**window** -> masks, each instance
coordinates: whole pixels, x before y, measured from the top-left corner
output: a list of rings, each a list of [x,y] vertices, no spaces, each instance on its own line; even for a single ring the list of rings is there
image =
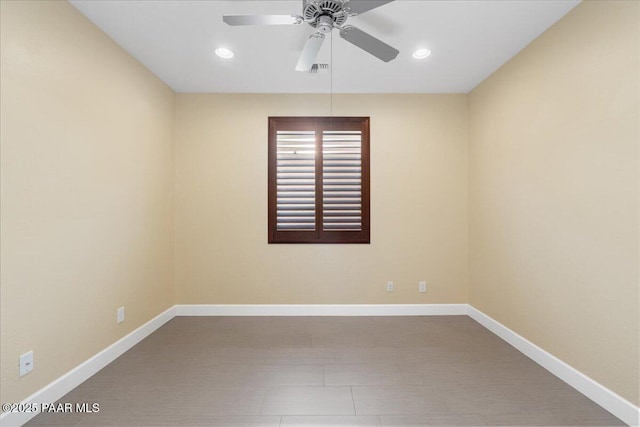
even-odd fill
[[[268,186],[268,215],[269,243],[370,243],[369,221],[369,117],[269,117]]]

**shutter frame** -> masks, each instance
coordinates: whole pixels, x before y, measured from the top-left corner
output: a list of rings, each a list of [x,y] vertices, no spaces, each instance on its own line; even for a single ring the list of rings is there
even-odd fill
[[[370,117],[268,117],[268,243],[357,243],[366,244],[370,242]],[[315,131],[315,231],[288,230],[278,229],[278,168],[277,143],[279,130],[294,131]],[[324,212],[324,181],[323,177],[325,169],[344,167],[344,163],[324,165],[323,145],[324,141],[323,135],[324,131],[359,131],[361,136],[360,149],[360,230],[323,230],[324,217],[329,218],[328,222],[334,223],[339,211]],[[335,194],[341,191],[348,193],[348,189],[341,189],[334,192],[334,199],[339,199],[345,196]],[[296,199],[290,193],[289,200]],[[284,218],[283,210],[279,217]],[[281,186],[281,190],[290,187]],[[355,165],[347,167],[359,167]]]

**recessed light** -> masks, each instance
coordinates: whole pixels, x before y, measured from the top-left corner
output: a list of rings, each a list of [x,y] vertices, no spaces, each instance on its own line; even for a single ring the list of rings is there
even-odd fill
[[[413,58],[418,59],[422,59],[426,58],[431,55],[431,51],[428,49],[424,48],[420,48],[420,49],[415,50],[412,55]]]
[[[224,59],[228,59],[233,58],[234,54],[230,49],[224,48],[223,47],[215,49],[215,54],[219,57]]]

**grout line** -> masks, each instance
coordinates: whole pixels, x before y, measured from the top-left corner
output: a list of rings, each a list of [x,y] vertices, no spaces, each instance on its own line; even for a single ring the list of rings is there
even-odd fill
[[[354,416],[358,415],[357,414],[355,404],[355,400],[353,396],[353,391],[352,386],[349,386],[352,399],[352,403],[354,411]]]
[[[265,386],[264,388],[263,397],[260,408],[258,414],[258,415],[262,415],[262,411],[264,407],[264,404],[266,400],[266,396],[267,392],[270,387],[269,386]],[[282,420],[283,419],[279,420],[282,421]]]

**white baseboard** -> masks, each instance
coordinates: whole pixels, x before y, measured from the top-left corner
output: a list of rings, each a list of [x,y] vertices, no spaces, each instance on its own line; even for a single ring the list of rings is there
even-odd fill
[[[21,404],[37,404],[36,407],[43,403],[53,403],[96,373],[174,317],[176,310],[174,305],[168,309],[119,340],[33,394],[22,401]],[[21,426],[37,415],[37,412],[4,412],[0,417],[0,425],[4,427]]]
[[[340,304],[336,305],[328,304],[296,305],[177,305],[177,316],[404,316],[427,315],[467,315],[467,304],[376,304],[372,305],[358,304]]]
[[[631,426],[638,426],[640,422],[640,408],[625,399],[546,351],[516,333],[502,324],[473,307],[468,305],[468,315],[483,326],[507,342],[534,361],[627,424]]]

